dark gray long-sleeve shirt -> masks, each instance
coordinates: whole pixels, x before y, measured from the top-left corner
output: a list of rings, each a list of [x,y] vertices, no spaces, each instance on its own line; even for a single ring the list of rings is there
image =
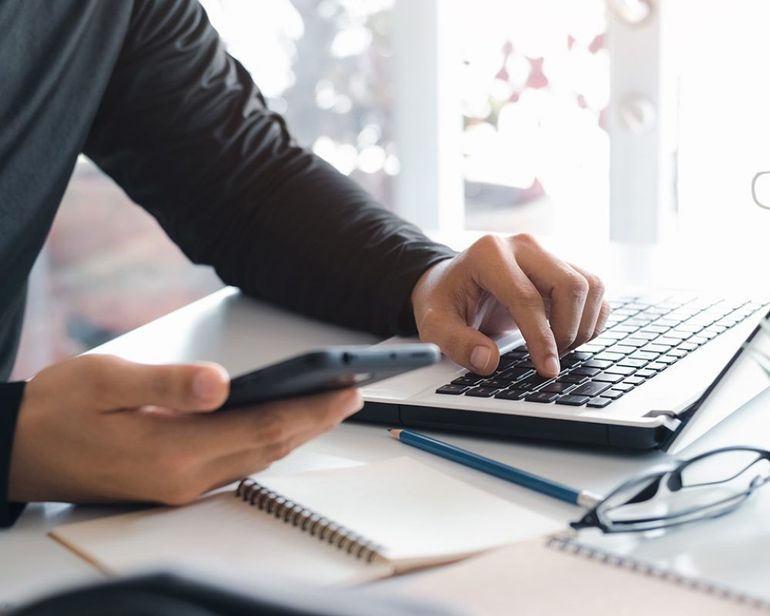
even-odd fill
[[[193,262],[213,265],[224,282],[296,311],[349,326],[384,334],[412,332],[414,327],[409,297],[415,282],[428,267],[454,253],[428,240],[418,229],[380,207],[353,182],[293,142],[281,117],[269,111],[246,70],[228,54],[201,7],[193,0],[0,0],[0,265],[0,382],[7,380],[13,362],[21,325],[26,279],[47,234],[79,154],[84,152],[122,187],[133,200],[149,210]],[[0,397],[0,414],[6,414],[0,424],[0,471],[0,526],[11,521],[5,486],[10,457],[18,389]]]

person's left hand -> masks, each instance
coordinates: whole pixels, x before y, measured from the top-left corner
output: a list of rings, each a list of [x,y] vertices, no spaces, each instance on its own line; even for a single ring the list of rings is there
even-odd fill
[[[578,267],[560,260],[546,251],[529,235],[522,234],[507,238],[485,236],[455,258],[438,263],[425,272],[414,287],[411,298],[419,335],[423,341],[436,343],[449,358],[478,374],[487,375],[495,370],[499,362],[499,352],[496,345],[488,336],[518,327],[527,344],[533,363],[542,376],[556,376],[560,369],[558,357],[593,338],[604,328],[610,311],[609,305],[603,301],[604,287],[600,279]]]

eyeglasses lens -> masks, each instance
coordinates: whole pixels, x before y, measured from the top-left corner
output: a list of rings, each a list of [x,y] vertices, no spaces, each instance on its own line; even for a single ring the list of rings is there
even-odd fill
[[[681,470],[667,473],[655,480],[648,479],[626,486],[623,490],[612,495],[599,508],[598,512],[604,523],[619,530],[623,527],[631,527],[635,530],[648,530],[714,516],[727,512],[742,502],[752,489],[770,480],[770,464],[758,452],[742,450],[727,450],[700,458],[684,466]]]

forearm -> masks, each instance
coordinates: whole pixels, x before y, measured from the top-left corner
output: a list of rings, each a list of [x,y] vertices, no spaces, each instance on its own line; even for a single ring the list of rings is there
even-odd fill
[[[238,286],[247,292],[311,316],[383,334],[410,334],[415,329],[409,296],[420,275],[433,264],[454,255],[451,250],[430,241],[415,227],[377,205],[361,188],[312,154],[295,149],[285,167],[298,170],[266,197],[255,191],[252,208],[243,204],[233,208],[226,227],[200,260],[214,264],[223,281]]]
[[[7,528],[14,523],[23,510],[24,504],[9,502],[8,497],[11,456],[17,420],[17,416],[25,386],[25,382],[0,383],[0,528]]]

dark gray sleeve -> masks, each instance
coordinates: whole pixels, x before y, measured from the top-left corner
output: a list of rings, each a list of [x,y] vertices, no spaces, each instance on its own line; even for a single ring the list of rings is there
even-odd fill
[[[132,199],[149,210],[193,262],[213,265],[224,282],[238,286],[246,292],[315,317],[382,334],[414,332],[410,293],[419,276],[431,265],[454,255],[450,249],[430,241],[415,227],[382,208],[355,183],[293,141],[281,117],[267,110],[264,100],[246,70],[228,54],[201,7],[194,0],[137,0],[128,34],[85,150],[88,155],[121,185]]]
[[[12,448],[18,413],[24,392],[25,382],[0,383],[0,528],[6,528],[12,525],[24,509],[24,503],[11,503],[8,499],[9,478]]]

